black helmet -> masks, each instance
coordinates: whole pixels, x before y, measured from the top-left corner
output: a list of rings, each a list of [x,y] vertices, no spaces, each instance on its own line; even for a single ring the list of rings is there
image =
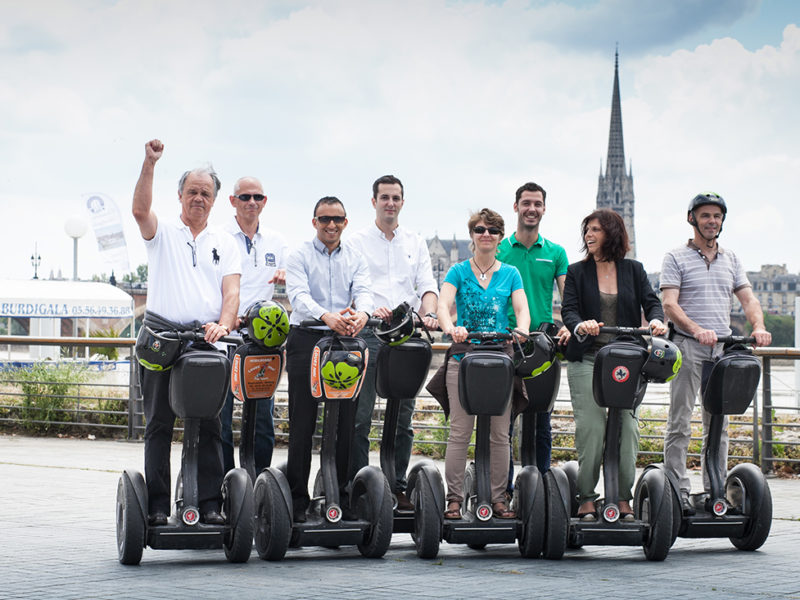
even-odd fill
[[[682,354],[675,344],[659,337],[652,337],[650,346],[648,350],[649,355],[642,368],[642,373],[647,380],[656,383],[665,383],[670,381],[676,376],[682,365]]]
[[[533,378],[548,370],[551,366],[555,358],[556,350],[556,346],[553,340],[546,334],[539,332],[532,332],[530,336],[526,342],[518,346],[514,353],[514,359],[515,373],[524,379]]]
[[[390,346],[396,346],[402,344],[411,337],[415,330],[412,310],[407,302],[403,302],[392,311],[392,316],[389,322],[383,321],[374,331],[375,336],[384,343]]]
[[[273,348],[281,346],[286,339],[289,331],[289,319],[286,311],[282,305],[270,300],[256,302],[247,309],[245,318],[247,323],[248,337],[261,346],[267,348]]]
[[[706,192],[697,195],[690,201],[687,212],[687,219],[695,228],[697,227],[694,215],[695,209],[701,206],[708,205],[715,205],[721,208],[723,224],[726,217],[727,211],[727,207],[723,198],[717,194],[712,192]],[[722,230],[721,226],[717,238]]]
[[[153,330],[145,324],[141,329],[135,345],[135,354],[140,365],[151,371],[164,371],[172,368],[183,348],[183,341],[176,339],[168,339],[160,333]]]

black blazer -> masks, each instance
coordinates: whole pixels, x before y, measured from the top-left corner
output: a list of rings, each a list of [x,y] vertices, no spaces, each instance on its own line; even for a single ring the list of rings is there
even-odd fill
[[[616,262],[617,276],[617,326],[640,327],[642,320],[642,309],[648,322],[654,319],[664,320],[664,314],[659,298],[651,286],[642,264],[636,260],[624,259]],[[588,319],[601,320],[600,295],[595,261],[591,258],[569,265],[566,277],[561,316],[563,322],[570,332],[574,333],[575,327],[581,322]],[[573,334],[564,353],[567,360],[580,361],[593,340],[591,336],[579,343]]]

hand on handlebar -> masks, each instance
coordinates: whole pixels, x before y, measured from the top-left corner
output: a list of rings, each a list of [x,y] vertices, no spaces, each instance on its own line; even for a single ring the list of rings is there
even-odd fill
[[[649,325],[652,335],[657,336],[665,336],[668,332],[668,328],[663,322],[658,319],[654,319],[650,321]]]
[[[451,328],[449,331],[445,331],[446,334],[450,335],[454,343],[461,343],[466,341],[468,333],[467,329],[461,326]]]
[[[593,319],[580,322],[576,328],[576,333],[579,335],[583,335],[596,336],[600,334],[600,327],[604,326],[604,322],[598,322]]]
[[[756,341],[756,346],[766,346],[770,345],[772,340],[771,333],[763,329],[753,329],[752,335]]]

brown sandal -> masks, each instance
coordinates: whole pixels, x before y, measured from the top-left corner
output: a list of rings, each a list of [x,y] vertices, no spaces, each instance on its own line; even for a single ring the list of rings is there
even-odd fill
[[[455,501],[449,501],[447,510],[444,513],[444,519],[456,520],[461,519],[461,502]]]
[[[498,502],[493,505],[493,513],[496,518],[503,519],[511,519],[516,518],[516,513],[508,507],[507,503],[503,502]]]

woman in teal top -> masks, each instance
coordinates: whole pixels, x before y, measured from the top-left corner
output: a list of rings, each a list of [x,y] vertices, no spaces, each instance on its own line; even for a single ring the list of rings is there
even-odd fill
[[[471,216],[468,222],[473,258],[450,267],[439,294],[438,317],[441,330],[452,337],[454,343],[464,343],[468,332],[487,331],[506,331],[509,325],[508,316],[509,304],[513,307],[518,329],[527,333],[530,325],[530,317],[522,280],[517,268],[498,261],[496,257],[497,248],[504,234],[504,223],[502,217],[492,210],[485,208]],[[463,488],[468,446],[474,426],[474,416],[467,414],[458,402],[458,362],[463,355],[454,354],[448,360],[446,376],[447,395],[450,399],[450,430],[445,459],[445,477],[448,489],[446,519],[459,519],[464,500]],[[509,457],[508,433],[510,414],[510,406],[504,415],[491,418],[491,490],[494,515],[499,518],[514,518],[515,514],[509,508],[505,496]],[[452,323],[451,311],[454,301],[457,309],[457,326]]]

